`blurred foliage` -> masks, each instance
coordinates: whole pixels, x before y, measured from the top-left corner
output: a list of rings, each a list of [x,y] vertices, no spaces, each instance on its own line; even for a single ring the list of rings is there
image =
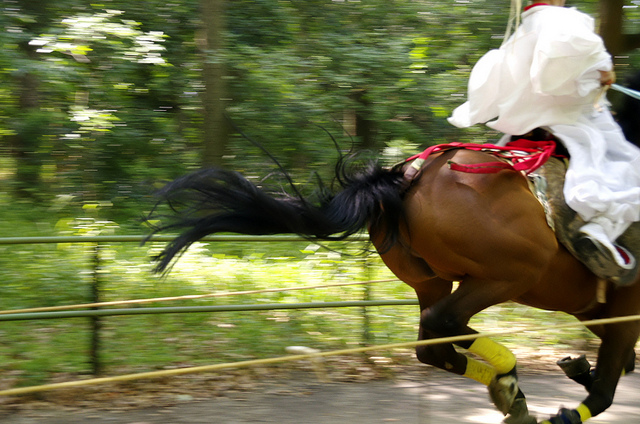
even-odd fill
[[[323,350],[341,349],[366,344],[397,343],[416,340],[419,314],[417,306],[383,306],[367,308],[366,319],[362,308],[348,308],[119,316],[102,318],[100,357],[107,375],[184,366],[230,362],[284,355],[286,346],[301,345]],[[377,256],[362,256],[362,243],[333,243],[330,250],[308,242],[244,243],[196,243],[181,259],[168,277],[153,276],[150,271],[150,258],[162,248],[161,242],[142,247],[132,244],[102,244],[99,250],[100,264],[98,271],[104,301],[152,298],[279,288],[292,288],[334,283],[394,278]],[[90,286],[95,272],[92,266],[96,250],[92,243],[0,246],[0,310],[91,302]],[[0,328],[0,387],[35,385],[62,378],[68,380],[89,373],[90,319],[74,318],[39,321],[3,322]],[[545,334],[508,335],[501,339],[510,347],[540,352],[552,345],[554,354],[559,350],[571,353],[586,351],[591,353],[587,331],[582,328],[553,330],[554,323],[576,321],[566,315],[514,305],[499,305],[475,317],[471,325],[481,331],[550,324]],[[139,307],[320,302],[373,299],[414,299],[415,295],[407,285],[398,281],[363,285],[253,294],[147,304]],[[398,351],[382,351],[374,354],[385,358],[385,364],[405,365],[417,363],[410,349]],[[80,221],[68,225],[85,234],[87,227],[105,228],[112,224]]]
[[[498,135],[480,126],[466,130],[453,129],[444,118],[463,101],[468,73],[481,54],[499,45],[509,11],[506,4],[485,0],[462,1],[394,0],[345,1],[331,0],[288,1],[247,0],[227,1],[226,51],[216,57],[204,59],[201,4],[194,0],[128,2],[115,0],[92,4],[76,0],[5,1],[0,15],[0,43],[0,149],[2,190],[50,204],[57,196],[71,196],[71,203],[110,201],[114,206],[107,214],[137,207],[157,181],[173,178],[199,166],[202,149],[203,60],[216,60],[226,64],[229,96],[227,113],[239,129],[265,146],[294,174],[307,176],[309,167],[329,179],[337,154],[330,137],[336,137],[342,151],[365,148],[381,153],[390,145],[424,146],[453,140],[482,142]],[[237,133],[228,144],[225,164],[241,171],[276,169],[263,153]],[[640,17],[635,1],[625,10],[627,27],[632,28]],[[620,75],[636,67],[637,57],[618,58]],[[595,0],[575,1],[580,8],[595,15],[599,3]]]
[[[107,0],[97,3],[75,0],[4,0],[0,14],[0,194],[1,236],[74,235],[142,232],[138,218],[151,206],[150,192],[164,181],[199,167],[202,146],[203,40],[200,4],[195,0]],[[485,141],[498,135],[480,126],[463,131],[452,127],[444,119],[464,98],[469,70],[483,53],[500,44],[508,13],[507,3],[484,0],[236,0],[228,1],[226,51],[214,59],[226,64],[229,95],[228,115],[238,128],[270,150],[302,182],[314,170],[329,180],[338,154],[330,137],[336,137],[340,151],[367,148],[390,164],[431,144],[452,141]],[[363,321],[360,309],[337,311],[270,311],[258,312],[105,318],[105,361],[110,367],[141,369],[173,363],[206,363],[282,354],[283,345],[302,344],[328,349],[358,343]],[[339,253],[289,244],[246,247],[227,243],[192,248],[167,280],[150,275],[149,256],[157,247],[106,246],[101,250],[106,300],[168,296],[254,288],[309,285],[315,282],[372,278],[390,275],[377,259],[358,257],[350,248],[336,249]],[[90,299],[92,245],[0,246],[0,309],[84,303]],[[29,385],[58,372],[87,372],[88,328],[85,319],[5,323],[0,328],[0,376]],[[415,339],[418,313],[413,307],[379,308],[370,310],[374,343]],[[243,302],[297,302],[362,298],[362,287],[344,288],[196,301],[200,304]],[[227,166],[259,178],[276,169],[265,154],[236,132],[224,159]],[[373,286],[373,298],[414,297],[407,286],[396,283]],[[637,54],[616,58],[620,80],[639,67]],[[477,322],[479,328],[496,325],[497,316],[523,315],[522,310],[500,309]],[[637,0],[625,10],[627,27],[634,28],[640,19]],[[524,318],[537,322],[556,322],[558,314],[537,312]],[[597,13],[597,0],[571,2],[588,13]],[[365,134],[353,129],[357,119],[368,128]],[[544,339],[559,344],[565,335]],[[371,269],[364,274],[363,262],[371,261]]]

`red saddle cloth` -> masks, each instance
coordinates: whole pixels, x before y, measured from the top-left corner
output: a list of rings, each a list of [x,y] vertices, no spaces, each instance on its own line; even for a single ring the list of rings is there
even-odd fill
[[[555,152],[556,144],[553,140],[535,141],[524,139],[520,139],[509,142],[504,147],[491,144],[460,143],[456,142],[431,146],[421,153],[409,158],[407,162],[413,162],[411,166],[407,171],[413,178],[426,158],[433,153],[438,153],[453,149],[465,149],[485,152],[493,155],[500,160],[489,162],[470,164],[460,164],[450,161],[449,165],[450,169],[462,172],[475,173],[495,173],[505,169],[515,170],[528,174],[534,171],[544,164]]]

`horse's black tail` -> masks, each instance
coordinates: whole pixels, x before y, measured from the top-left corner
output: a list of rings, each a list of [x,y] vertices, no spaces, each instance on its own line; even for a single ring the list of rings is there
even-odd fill
[[[333,194],[326,189],[322,189],[314,202],[299,195],[293,196],[259,187],[238,173],[215,168],[202,170],[183,177],[167,185],[160,193],[162,199],[159,203],[167,202],[173,212],[168,221],[156,227],[154,232],[177,230],[181,232],[156,259],[158,272],[165,271],[174,257],[181,254],[194,242],[208,235],[221,232],[229,232],[252,235],[289,234],[298,234],[314,240],[340,240],[358,232],[370,223],[385,229],[383,248],[392,246],[398,238],[398,229],[403,216],[401,189],[402,175],[397,171],[385,170],[373,163],[355,170],[346,171],[346,166],[338,166],[338,179],[342,189]],[[162,222],[166,217],[160,216],[157,207],[146,220],[151,221],[159,218]]]

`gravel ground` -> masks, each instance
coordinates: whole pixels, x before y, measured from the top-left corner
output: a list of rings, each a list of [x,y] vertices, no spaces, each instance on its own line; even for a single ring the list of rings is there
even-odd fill
[[[193,396],[187,393],[175,394],[169,403],[165,397],[161,406],[126,407],[116,402],[106,402],[101,406],[63,406],[35,401],[19,405],[5,404],[0,407],[0,424],[141,424],[244,423],[321,424],[328,423],[367,424],[400,422],[410,424],[473,424],[500,423],[502,418],[489,402],[485,387],[466,379],[431,369],[419,377],[413,374],[407,377],[359,382],[336,382],[322,383],[314,379],[312,374],[306,374],[293,378],[262,383],[251,389],[224,392],[221,396],[207,398],[200,393]],[[583,389],[563,376],[559,371],[520,375],[520,385],[527,396],[531,412],[541,419],[555,413],[560,406],[574,407],[586,396]],[[640,400],[637,395],[640,388],[640,374],[634,373],[621,379],[614,405],[606,412],[590,420],[588,424],[627,424],[640,422]]]

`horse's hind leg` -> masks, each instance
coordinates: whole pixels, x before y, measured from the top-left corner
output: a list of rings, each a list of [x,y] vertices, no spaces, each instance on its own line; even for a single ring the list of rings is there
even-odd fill
[[[476,278],[467,276],[461,283],[457,290],[430,307],[424,309],[421,316],[421,329],[430,338],[475,333],[467,324],[472,316],[490,306],[518,296],[522,292],[528,290],[528,285],[522,281],[518,284]],[[457,345],[481,357],[485,361],[481,362],[467,357],[463,374],[488,386],[493,402],[502,413],[512,415],[507,422],[536,422],[528,414],[524,397],[517,385],[516,358],[507,348],[487,338],[478,338],[474,340],[458,342]]]
[[[563,409],[555,416],[542,423],[546,424],[578,424],[605,411],[612,404],[616,388],[620,377],[627,370],[631,368],[630,360],[634,357],[634,347],[640,333],[640,321],[612,324],[596,327],[591,329],[602,339],[595,368],[593,372],[588,395],[577,408],[571,410]],[[640,285],[636,285],[626,288],[616,290],[606,306],[610,312],[605,316],[617,316],[632,315],[638,312],[636,304],[640,296]]]
[[[413,288],[418,298],[421,311],[425,311],[451,294],[453,287],[452,282],[435,276],[428,264],[421,258],[413,254],[411,250],[401,243],[397,243],[389,249],[380,252],[380,256],[391,271],[401,280]],[[447,344],[423,345],[416,347],[416,355],[420,362],[460,375],[465,373],[467,366],[467,357],[457,352],[451,343]],[[419,341],[433,338],[438,336],[428,332],[420,322]],[[372,241],[381,245],[381,233],[373,228],[370,230]]]
[[[416,292],[419,301],[421,312],[419,335],[419,341],[439,337],[443,334],[424,325],[425,314],[428,318],[436,305],[440,304],[445,298],[451,295],[453,286],[452,282],[435,276],[433,272],[426,262],[401,243],[396,243],[392,248],[380,253],[384,262],[397,277],[412,287]],[[458,352],[451,343],[430,345],[421,345],[416,348],[416,356],[422,362],[459,375],[464,375],[488,386],[497,374],[493,367],[470,358]],[[380,234],[372,229],[371,233],[374,243],[380,239]],[[469,334],[475,332],[463,326],[463,330],[452,330],[452,335],[458,331],[463,331]]]
[[[487,338],[479,338],[472,341],[455,343],[480,357],[485,361],[480,361],[457,351],[451,343],[421,346],[416,349],[417,356],[420,361],[457,374],[470,378],[483,384],[488,387],[492,399],[497,408],[504,414],[510,416],[504,422],[511,424],[528,424],[537,422],[534,418],[529,416],[525,396],[517,385],[516,358],[507,348]],[[441,334],[432,334],[421,326],[420,340],[441,337]],[[464,333],[471,334],[476,332],[467,326]]]
[[[635,328],[631,331],[628,323],[626,324],[616,324],[609,327],[600,347],[595,370],[592,375],[591,386],[587,397],[576,409],[561,409],[557,415],[540,424],[579,424],[601,413],[611,406],[619,379],[628,363],[628,359],[637,338],[638,330],[636,323],[630,324]]]
[[[529,289],[526,283],[514,284],[467,277],[453,294],[451,281],[436,277],[424,260],[401,243],[397,243],[390,249],[381,253],[381,257],[393,273],[415,290],[419,300],[421,312],[419,336],[420,340],[440,337],[475,333],[467,324],[472,315],[487,307],[507,300]],[[422,362],[456,374],[466,376],[482,383],[489,387],[507,387],[500,392],[509,394],[496,402],[500,410],[511,415],[508,419],[510,423],[525,424],[536,423],[528,414],[524,397],[517,387],[515,371],[516,359],[507,348],[485,339],[475,342],[458,343],[462,347],[468,349],[482,357],[486,362],[476,360],[457,351],[451,343],[417,346],[416,351],[417,358]],[[371,231],[372,239],[375,245],[378,238],[376,232]]]
[[[453,287],[452,282],[435,276],[432,270],[422,258],[415,256],[411,250],[401,243],[396,243],[393,247],[385,251],[380,252],[380,256],[388,267],[396,276],[415,290],[420,306],[420,311],[425,311],[451,294]],[[464,374],[467,368],[467,357],[457,352],[451,343],[447,344],[421,345],[416,347],[416,356],[420,362],[460,375]],[[434,338],[437,334],[429,333],[420,322],[418,339],[423,340]],[[380,234],[372,229],[371,234],[374,244],[380,240]],[[490,381],[492,375],[480,379]],[[482,372],[478,371],[477,376]]]
[[[589,362],[584,354],[575,358],[567,357],[557,362],[567,377],[585,387],[588,393],[590,392],[594,377],[594,373]],[[632,349],[623,370],[622,375],[623,376],[634,371],[635,367],[636,355],[635,350]]]

